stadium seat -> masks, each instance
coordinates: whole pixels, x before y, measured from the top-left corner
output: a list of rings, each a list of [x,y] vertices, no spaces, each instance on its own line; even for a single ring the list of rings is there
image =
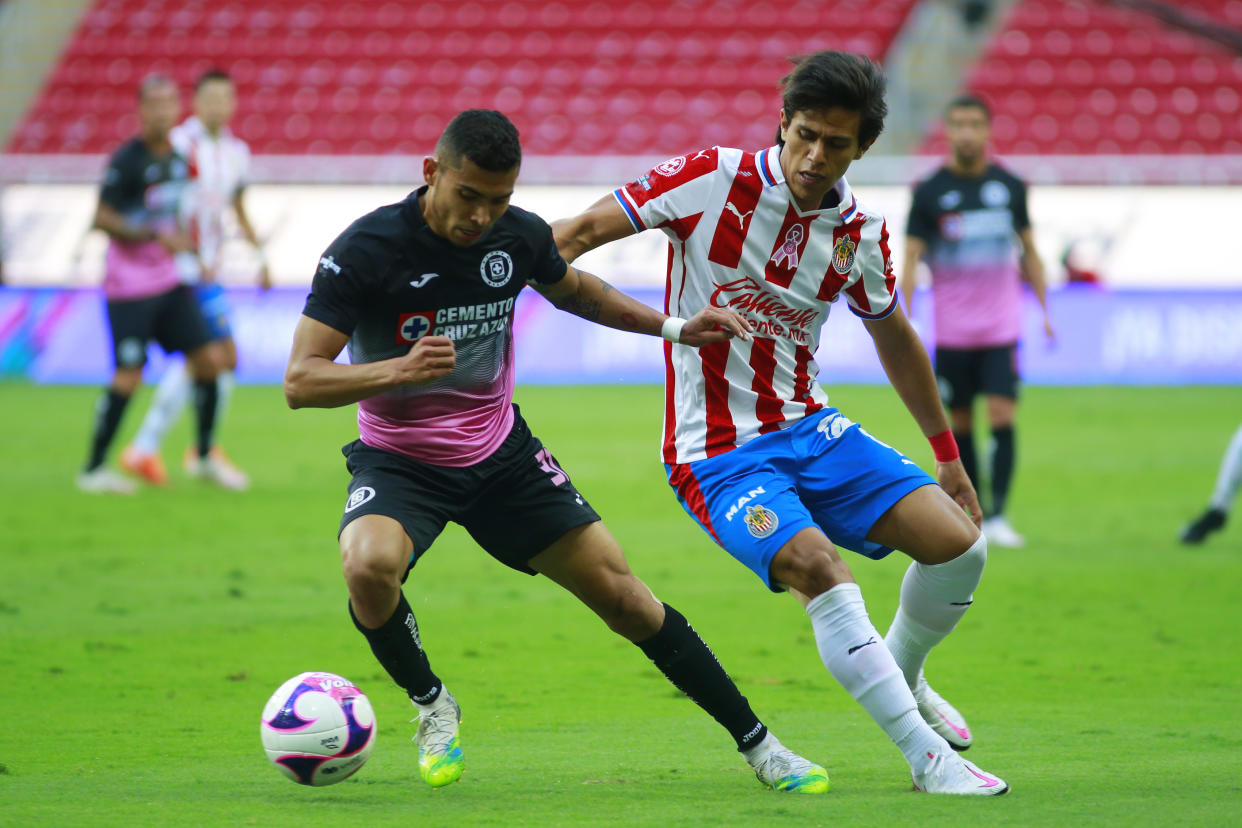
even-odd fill
[[[994,109],[994,147],[999,154],[1234,153],[1242,143],[1242,120],[1237,117],[1242,76],[1242,59],[1212,40],[1192,35],[1140,10],[1101,3],[1067,2],[1063,0],[1018,0],[968,76],[967,88],[985,95]],[[1242,18],[1242,0],[1189,0],[1178,7],[1226,25]],[[937,125],[925,141],[922,152],[943,153],[944,137]]]
[[[672,3],[649,0],[490,0],[407,2],[372,0],[224,0],[95,0],[82,16],[61,57],[6,147],[11,152],[107,152],[135,128],[133,87],[152,70],[168,73],[187,91],[204,69],[217,65],[231,72],[240,91],[237,129],[257,153],[381,153],[427,149],[445,123],[462,105],[501,107],[520,123],[531,154],[672,154],[705,144],[728,143],[760,146],[770,141],[776,79],[788,70],[787,56],[827,47],[846,48],[882,59],[917,0],[841,0],[836,4],[799,0],[779,4],[712,0]]]

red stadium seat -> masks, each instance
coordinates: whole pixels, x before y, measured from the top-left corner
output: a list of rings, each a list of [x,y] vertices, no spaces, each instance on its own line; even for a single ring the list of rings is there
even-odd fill
[[[999,154],[1233,152],[1242,144],[1242,123],[1236,115],[1242,106],[1238,90],[1242,85],[1242,61],[1218,44],[1172,28],[1152,15],[1103,3],[1067,2],[1063,0],[1019,0],[968,76],[967,88],[984,94],[994,107],[993,138]],[[1223,23],[1242,17],[1242,0],[1185,0],[1182,8]],[[944,138],[937,127],[924,142],[924,151],[942,151]]]
[[[706,144],[766,145],[772,138],[777,79],[788,70],[787,56],[829,46],[864,51],[881,60],[917,0],[766,1],[702,0],[674,3],[651,0],[429,0],[417,3],[373,0],[244,0],[168,2],[161,0],[96,0],[84,14],[40,95],[13,134],[7,149],[17,152],[107,152],[135,128],[134,85],[151,71],[167,72],[188,90],[201,71],[215,65],[230,71],[238,85],[240,105],[236,128],[257,153],[426,152],[446,121],[463,105],[495,105],[522,121],[530,153],[672,154]],[[1078,85],[1089,86],[1086,70],[1078,66]]]

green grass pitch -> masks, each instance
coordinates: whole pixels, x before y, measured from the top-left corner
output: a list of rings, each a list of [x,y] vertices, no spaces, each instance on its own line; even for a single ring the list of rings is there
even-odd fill
[[[466,774],[455,786],[433,791],[417,778],[411,707],[380,669],[348,620],[334,537],[347,479],[337,447],[354,436],[353,409],[289,412],[275,387],[241,387],[223,430],[223,444],[253,474],[253,490],[239,495],[195,485],[173,470],[174,486],[127,499],[79,494],[73,487],[97,389],[0,385],[0,668],[5,676],[5,737],[0,743],[0,824],[13,825],[878,825],[1236,825],[1242,803],[1242,660],[1242,517],[1198,550],[1176,544],[1178,528],[1206,503],[1220,455],[1242,411],[1238,388],[1029,388],[1024,396],[1012,520],[1030,542],[1022,551],[994,549],[972,612],[928,664],[932,684],[966,714],[977,736],[969,757],[1011,783],[1012,795],[991,801],[914,795],[902,757],[820,665],[806,619],[791,598],[768,594],[754,577],[710,543],[675,503],[656,455],[662,395],[654,386],[519,388],[517,398],[529,420],[621,541],[637,574],[692,621],[780,739],[829,768],[833,789],[827,796],[796,798],[762,791],[722,730],[670,687],[644,657],[553,584],[503,569],[451,527],[406,585],[434,665],[462,704]],[[380,730],[369,765],[344,784],[322,789],[296,787],[269,766],[258,743],[258,717],[265,699],[284,679],[309,668],[338,672],[359,683],[375,704]],[[928,464],[931,452],[887,387],[840,387],[832,400],[874,434]],[[846,553],[880,630],[891,621],[905,557],[874,563]],[[173,468],[190,434],[184,421],[165,450]],[[126,418],[121,439],[131,435],[150,395],[144,389]]]

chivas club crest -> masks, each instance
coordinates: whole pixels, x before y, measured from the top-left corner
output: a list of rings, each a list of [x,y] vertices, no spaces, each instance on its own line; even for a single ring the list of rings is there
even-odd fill
[[[849,273],[854,263],[856,246],[854,241],[849,235],[843,235],[834,243],[832,265],[835,271],[842,275]]]
[[[762,539],[770,536],[776,529],[779,522],[776,514],[760,505],[748,506],[744,521],[750,534],[756,538]]]
[[[672,176],[679,172],[685,164],[686,160],[685,156],[680,156],[675,158],[668,160],[656,166],[655,171],[661,175],[668,177]]]

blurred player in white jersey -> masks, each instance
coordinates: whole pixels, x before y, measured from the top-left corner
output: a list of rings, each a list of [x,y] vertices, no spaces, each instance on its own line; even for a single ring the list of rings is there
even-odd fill
[[[1207,509],[1183,529],[1180,536],[1183,543],[1190,545],[1202,544],[1209,535],[1223,528],[1233,503],[1242,487],[1242,425],[1233,435],[1222,459],[1215,488]]]
[[[973,739],[961,715],[926,684],[922,667],[931,649],[953,629],[970,604],[986,558],[986,543],[977,526],[979,507],[940,404],[929,357],[897,303],[884,219],[857,201],[843,175],[880,134],[886,113],[884,76],[868,58],[823,51],[803,59],[785,80],[778,144],[754,153],[717,147],[666,161],[571,219],[554,223],[558,246],[568,260],[609,241],[651,228],[661,228],[671,242],[666,298],[667,374],[663,460],[679,500],[706,532],[774,591],[790,590],[807,611],[823,664],[887,733],[908,760],[916,789],[937,793],[995,795],[1009,790],[1003,781],[957,756]],[[814,357],[828,312],[839,297],[865,323],[890,380],[935,450],[939,483],[828,404]],[[886,639],[871,624],[857,585],[837,546],[877,559],[898,548],[913,558],[902,585],[900,606]],[[754,336],[692,349],[675,343],[679,321],[709,306],[739,311],[753,327]]]
[[[935,334],[935,367],[941,393],[966,470],[975,486],[980,486],[973,434],[973,404],[977,394],[985,397],[991,437],[988,476],[991,499],[982,530],[995,546],[1022,547],[1025,539],[1009,524],[1005,511],[1016,459],[1015,426],[1019,385],[1018,340],[1021,332],[1022,280],[1029,283],[1042,310],[1044,331],[1050,342],[1054,337],[1046,306],[1044,268],[1034,244],[1025,183],[989,158],[990,109],[981,98],[966,94],[949,103],[944,124],[952,155],[945,165],[915,187],[908,219],[906,252],[900,286],[911,314],[918,263],[925,258],[931,271]]]
[[[178,152],[189,161],[194,182],[188,208],[198,244],[198,256],[181,256],[179,263],[183,278],[195,286],[197,298],[211,331],[214,356],[220,367],[218,425],[231,398],[238,356],[229,321],[230,308],[223,288],[218,281],[225,236],[224,217],[232,208],[241,232],[260,254],[259,286],[266,290],[271,284],[262,246],[245,210],[244,193],[249,176],[250,152],[247,145],[227,127],[236,109],[235,87],[227,72],[214,68],[201,75],[195,87],[194,115],[172,130],[171,139]],[[172,364],[161,379],[153,401],[132,444],[122,452],[121,466],[155,485],[167,483],[167,473],[160,455],[161,442],[187,402],[189,383],[183,366]],[[248,477],[216,445],[206,460],[187,453],[184,470],[192,477],[208,480],[227,488],[241,490],[248,487]]]

